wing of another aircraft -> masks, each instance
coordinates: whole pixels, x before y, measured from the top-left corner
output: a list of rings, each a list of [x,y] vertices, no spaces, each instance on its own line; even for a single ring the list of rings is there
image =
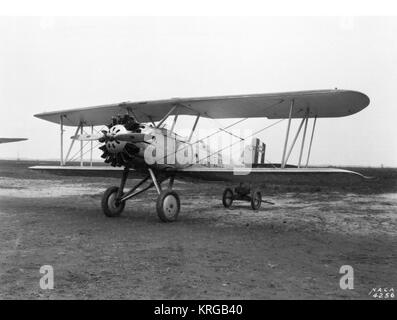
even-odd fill
[[[358,112],[368,106],[369,98],[364,94],[356,91],[344,90],[317,90],[315,91],[307,91],[261,94],[205,97],[197,98],[176,98],[165,100],[134,102],[127,102],[84,108],[72,109],[36,114],[35,117],[59,124],[62,115],[64,125],[71,126],[77,126],[82,123],[87,126],[108,124],[114,115],[130,113],[140,122],[160,121],[166,114],[193,115],[200,114],[201,117],[214,118],[239,118],[266,117],[270,119],[278,119],[289,118],[290,104],[294,100],[294,106],[291,116],[293,118],[305,118],[307,111],[310,117],[326,118],[347,116]]]
[[[0,138],[0,144],[3,143],[9,143],[13,142],[24,141],[28,139],[26,138]]]

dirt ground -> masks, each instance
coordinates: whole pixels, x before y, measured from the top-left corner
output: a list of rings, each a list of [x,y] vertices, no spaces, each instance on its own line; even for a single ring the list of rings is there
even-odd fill
[[[175,188],[180,194],[182,207],[178,222],[165,224],[159,221],[155,208],[156,194],[152,191],[129,202],[121,218],[107,218],[101,213],[100,202],[102,192],[109,186],[119,184],[119,179],[61,177],[27,170],[28,166],[39,163],[0,161],[0,299],[9,299],[242,299],[367,299],[369,291],[375,287],[393,287],[397,291],[397,169],[376,169],[356,168],[356,170],[377,179],[338,187],[313,185],[267,185],[262,191],[265,198],[273,201],[275,205],[264,204],[258,212],[251,211],[248,203],[237,203],[228,211],[221,205],[221,194],[226,185],[217,183],[176,182]],[[354,269],[354,290],[341,290],[339,286],[339,270],[342,265],[351,265]],[[54,269],[54,290],[42,290],[39,285],[40,275],[39,270],[42,265],[51,265]]]

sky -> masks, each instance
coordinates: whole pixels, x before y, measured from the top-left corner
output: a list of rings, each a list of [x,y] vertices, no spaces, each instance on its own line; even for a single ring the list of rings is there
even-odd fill
[[[394,101],[397,83],[397,17],[0,17],[0,137],[28,137],[29,141],[0,145],[0,158],[57,159],[60,152],[59,126],[33,117],[35,113],[121,102],[186,97],[278,92],[337,88],[361,91],[369,96],[371,103],[366,109],[349,117],[318,120],[310,162],[317,165],[362,166],[397,166],[397,113]],[[267,144],[266,155],[268,161],[280,162],[286,127],[286,121],[258,135]],[[264,118],[246,120],[239,128],[257,130],[275,121]],[[218,127],[231,121],[200,120],[200,127]],[[70,144],[68,137],[73,135],[73,128],[66,128],[65,145]],[[297,128],[299,120],[294,120],[292,133]],[[295,163],[297,157],[295,153],[290,162]],[[97,150],[93,157],[98,158],[100,154]]]

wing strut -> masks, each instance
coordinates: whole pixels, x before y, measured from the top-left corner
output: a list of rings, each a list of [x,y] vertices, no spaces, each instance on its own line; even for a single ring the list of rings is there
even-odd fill
[[[190,142],[192,137],[197,125],[198,121],[200,117],[200,115],[199,113],[196,117],[194,124],[192,128],[191,132],[187,141]]]
[[[67,153],[64,161],[63,165],[67,162],[71,151],[74,144],[75,139],[72,139],[72,142],[71,142]],[[74,136],[76,136],[77,135],[80,128],[80,125],[78,125],[75,132]]]
[[[303,118],[300,124],[295,136],[288,152],[285,160],[284,165],[284,167],[286,163],[287,163],[294,146],[298,137],[304,122],[305,122],[306,118]]]
[[[298,164],[298,168],[300,168],[301,164],[301,161],[303,153],[304,146],[306,134],[308,121],[308,117],[306,117],[304,131],[302,139],[301,147],[300,152]]]
[[[63,156],[63,131],[64,133],[63,125],[63,121],[64,115],[61,115],[60,118],[60,142],[61,146],[60,151],[60,165],[62,166],[64,165]]]
[[[177,113],[174,117],[171,129],[170,128],[170,133],[172,133],[173,132],[178,118],[178,114]]]
[[[281,168],[284,168],[285,166],[285,159],[287,146],[288,142],[289,134],[290,129],[292,112],[294,104],[294,100],[291,100],[290,108],[289,113],[287,129],[286,134],[284,145],[283,153],[282,158],[281,164]]]
[[[93,164],[93,140],[91,140],[90,151],[90,166],[94,165]],[[91,134],[92,136],[94,132],[93,131],[94,129],[92,124],[91,127]]]
[[[83,166],[84,165],[83,160],[83,142],[81,139],[80,144],[80,166]],[[80,130],[82,136],[83,134],[83,123],[81,123]]]
[[[289,116],[288,121],[288,125],[287,127],[285,140],[281,165],[281,168],[285,168],[291,153],[296,142],[298,138],[303,125],[305,123],[304,129],[301,146],[299,155],[298,168],[300,168],[303,154],[304,147],[307,128],[308,123],[309,119],[309,108],[307,111],[305,116],[302,120],[296,133],[288,152],[286,152],[288,144],[289,135],[291,122],[291,118],[292,112],[294,106],[294,102],[292,99],[291,103]],[[317,120],[317,114],[314,119],[311,136],[307,158],[305,167],[308,167],[311,150],[314,134],[316,124]]]
[[[101,143],[99,142],[93,145],[93,140],[87,141],[84,145],[84,141],[82,139],[81,141],[79,150],[70,156],[76,139],[72,139],[77,136],[79,131],[82,136],[86,131],[82,122],[77,126],[71,141],[65,158],[63,156],[64,143],[63,138],[63,132],[66,130],[63,130],[63,126],[61,124],[61,154],[60,165],[63,166],[70,162],[76,161],[80,160],[80,166],[84,166],[84,156],[90,151],[90,158],[89,160],[90,166],[93,166],[93,150]],[[91,125],[91,136],[94,135],[94,132],[100,132],[95,127]],[[68,118],[63,114],[63,120]],[[102,126],[101,130],[104,128]]]
[[[177,107],[177,105],[174,105],[167,113],[157,125],[156,128],[159,128],[172,113]]]
[[[308,166],[311,150],[312,144],[315,128],[317,119],[317,115],[314,119],[312,131],[310,143],[307,157],[306,166],[307,168]]]

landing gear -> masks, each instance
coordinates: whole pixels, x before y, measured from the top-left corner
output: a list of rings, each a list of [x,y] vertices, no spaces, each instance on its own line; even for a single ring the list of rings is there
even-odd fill
[[[119,189],[118,187],[114,186],[109,188],[104,192],[101,203],[104,214],[108,217],[116,217],[120,216],[120,215],[124,209],[125,206],[125,202],[117,200],[117,196]]]
[[[262,200],[262,195],[259,189],[251,189],[249,185],[241,184],[235,188],[234,193],[230,188],[226,188],[223,193],[222,202],[225,208],[230,208],[234,200],[246,201],[250,202],[252,210],[259,210],[262,202],[268,202]]]
[[[163,222],[172,222],[177,220],[180,209],[180,200],[178,195],[175,191],[169,190],[163,190],[159,195],[157,199],[156,207],[158,216]]]
[[[158,215],[161,220],[165,222],[171,222],[177,220],[180,209],[180,202],[178,194],[174,191],[172,189],[174,178],[173,176],[169,176],[158,178],[150,167],[148,170],[148,175],[144,178],[132,188],[128,192],[124,193],[124,189],[129,173],[129,169],[127,166],[123,172],[122,178],[120,183],[120,187],[111,187],[106,190],[102,198],[102,210],[107,217],[116,217],[120,215],[124,209],[126,201],[144,192],[153,187],[155,187],[158,194],[156,205]],[[167,190],[161,191],[161,183],[168,179],[169,177],[169,185]],[[149,180],[151,178],[151,182],[145,187],[138,191],[136,190]]]

